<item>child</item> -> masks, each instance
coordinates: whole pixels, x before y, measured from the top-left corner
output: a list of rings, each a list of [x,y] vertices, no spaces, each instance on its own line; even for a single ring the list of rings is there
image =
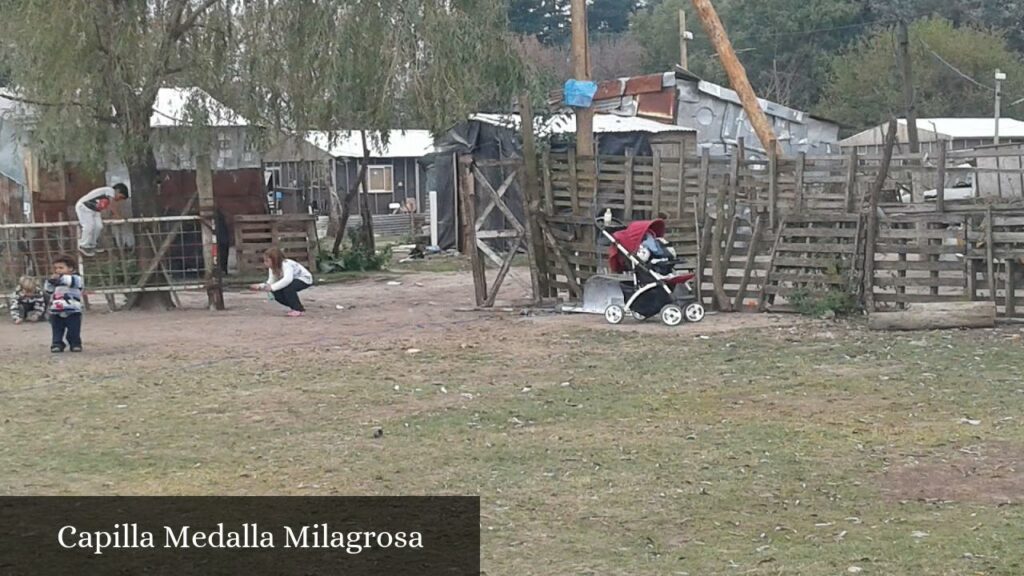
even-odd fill
[[[30,277],[24,276],[19,279],[19,287],[11,298],[10,312],[15,324],[20,324],[25,321],[34,322],[43,321],[46,311],[45,299],[35,280]]]
[[[50,349],[52,353],[62,353],[65,348],[65,335],[71,352],[81,352],[82,296],[84,285],[82,277],[76,273],[77,266],[76,261],[69,256],[59,256],[53,264],[54,275],[45,282],[45,290],[51,297],[49,312],[52,329],[52,343]]]
[[[81,233],[79,241],[79,251],[86,256],[93,256],[98,251],[103,251],[97,248],[97,243],[103,228],[101,213],[110,207],[112,201],[120,202],[129,198],[128,188],[125,184],[119,183],[111,187],[102,187],[92,190],[76,202],[75,209],[81,228]]]
[[[264,255],[264,264],[268,269],[268,278],[267,282],[250,286],[252,290],[272,292],[274,300],[292,309],[286,314],[291,317],[303,316],[305,310],[298,296],[298,292],[310,287],[313,282],[312,273],[296,261],[284,258],[282,251],[277,248],[269,248]]]

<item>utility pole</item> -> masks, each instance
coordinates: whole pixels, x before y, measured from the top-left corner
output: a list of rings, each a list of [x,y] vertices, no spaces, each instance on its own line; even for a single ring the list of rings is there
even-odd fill
[[[737,56],[711,0],[691,0],[700,20],[717,52],[730,81],[731,86],[739,95],[745,112],[751,123],[763,147],[767,151],[774,149],[780,157],[782,154],[772,127],[762,109],[745,71]]]
[[[589,55],[588,30],[586,8],[586,0],[572,0],[570,8],[571,26],[571,37],[573,68],[573,75],[575,80],[584,81],[591,81],[591,69]],[[575,108],[577,156],[590,156],[594,154],[593,133],[593,108]]]
[[[688,57],[688,41],[693,40],[693,33],[687,30],[686,21],[686,14],[684,8],[679,8],[679,31],[680,53],[680,64],[683,69],[689,70]]]
[[[1000,133],[1001,103],[1001,82],[1007,79],[1007,75],[1000,70],[998,68],[995,73],[995,96],[994,115],[995,121],[994,144],[1001,144]]]
[[[912,73],[912,64],[909,49],[909,34],[906,21],[901,18],[898,24],[898,44],[897,59],[901,70],[906,120],[911,153],[916,154],[920,153],[920,144],[917,125],[916,104],[916,98]]]

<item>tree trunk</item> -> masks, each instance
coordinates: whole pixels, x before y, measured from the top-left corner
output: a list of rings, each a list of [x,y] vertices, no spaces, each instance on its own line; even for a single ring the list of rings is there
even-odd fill
[[[356,184],[350,186],[342,200],[342,210],[339,219],[339,225],[332,250],[332,254],[336,257],[338,255],[340,248],[351,213],[352,206],[361,185],[364,179],[364,175],[367,168],[367,164],[365,160],[360,164],[360,168],[357,174]]]
[[[365,166],[369,164],[370,154],[367,142],[366,131],[362,129],[361,134],[363,153],[363,164],[364,168],[361,172],[361,208],[363,224],[362,229],[365,240],[364,245],[370,254],[375,254],[375,243],[372,214],[369,201],[369,193],[367,184],[368,176]]]
[[[134,142],[143,143],[136,148],[137,153],[126,155],[131,187],[131,194],[134,217],[154,217],[163,216],[158,199],[158,172],[156,159],[150,140],[149,125],[134,135]],[[174,308],[173,300],[168,292],[144,292],[135,300],[134,309],[149,310],[164,310]],[[138,266],[140,270],[146,270],[155,255],[147,239],[143,238],[136,243],[138,256]],[[158,244],[163,232],[159,223],[142,224],[142,235],[153,235]]]
[[[996,307],[994,303],[990,302],[958,302],[919,304],[911,304],[906,311],[894,312],[874,312],[869,315],[869,328],[875,330],[903,331],[966,328],[994,328],[996,323]]]

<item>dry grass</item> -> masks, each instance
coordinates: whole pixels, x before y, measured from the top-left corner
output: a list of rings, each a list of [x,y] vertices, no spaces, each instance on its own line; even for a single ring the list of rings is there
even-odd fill
[[[1024,574],[1024,555],[1019,546],[1024,484],[1024,389],[1020,333],[1007,330],[898,336],[816,324],[714,334],[702,340],[693,326],[659,336],[619,330],[526,320],[488,319],[468,324],[453,323],[422,338],[404,335],[370,342],[340,337],[296,348],[148,349],[80,360],[27,354],[7,368],[0,419],[0,492],[12,494],[480,494],[483,504],[483,555],[486,574],[843,574],[856,565],[865,574]],[[374,426],[385,428],[382,440],[371,437]]]

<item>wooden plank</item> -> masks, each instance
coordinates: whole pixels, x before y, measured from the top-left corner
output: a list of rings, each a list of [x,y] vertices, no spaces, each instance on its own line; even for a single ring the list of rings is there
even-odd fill
[[[707,205],[709,189],[710,171],[710,151],[706,148],[702,150],[700,162],[700,171],[698,175],[699,182],[698,203],[699,212],[701,221],[705,221],[705,216],[707,212]]]
[[[880,275],[876,275],[875,281],[875,285],[882,288],[911,287],[946,287],[961,288],[963,283],[961,277],[953,278],[909,277],[895,277]]]
[[[945,141],[940,139],[937,163],[936,192],[936,199],[935,203],[936,209],[939,213],[945,212],[945,199],[947,150]]]
[[[823,243],[800,243],[782,242],[775,248],[780,252],[805,253],[823,254],[825,253],[848,254],[853,254],[855,249],[854,244]]]
[[[875,302],[884,303],[913,304],[944,302],[961,302],[965,301],[963,296],[959,294],[940,295],[936,296],[929,294],[900,294],[884,292],[878,292],[874,294]]]
[[[714,303],[717,310],[728,311],[729,304],[724,291],[724,278],[722,246],[726,217],[725,213],[726,191],[720,187],[717,192],[716,210],[714,230],[711,247],[712,277]]]
[[[759,298],[758,311],[763,312],[766,310],[768,302],[768,291],[773,280],[773,272],[778,256],[778,252],[777,248],[783,237],[782,231],[787,225],[784,218],[780,223],[779,231],[778,231],[771,254],[771,259],[768,265],[767,270]]]
[[[858,234],[857,230],[853,228],[817,228],[795,227],[788,224],[784,232],[787,238],[817,238],[840,239],[848,239],[852,240],[856,238]]]
[[[519,231],[513,230],[479,230],[476,235],[479,240],[488,239],[511,238],[516,238],[522,235]]]
[[[493,307],[498,293],[520,246],[525,238],[525,233],[517,238],[509,252],[501,263],[500,268],[483,306],[487,308]]]
[[[857,191],[857,167],[859,162],[857,148],[852,148],[847,158],[847,163],[846,186],[845,190],[846,196],[846,206],[847,212],[859,212],[859,205]]]
[[[805,194],[805,177],[806,153],[802,152],[798,156],[795,175],[796,205],[797,210],[804,210],[806,205]]]
[[[1017,301],[1016,290],[1017,286],[1016,275],[1019,264],[1019,262],[1011,259],[1006,261],[1005,299],[1005,316],[1012,317],[1016,315],[1016,299]]]
[[[963,264],[959,262],[927,261],[882,261],[876,260],[875,265],[875,270],[881,270],[894,271],[898,270],[930,272],[957,272],[959,276],[963,276]]]
[[[742,278],[733,305],[733,310],[742,310],[743,306],[743,302],[753,269],[755,264],[760,238],[763,233],[763,229],[765,217],[759,212],[756,217],[756,221],[750,244]]]
[[[573,214],[580,214],[579,178],[577,166],[577,161],[574,149],[570,149],[568,156],[569,188],[570,198]]]
[[[475,227],[477,231],[481,230],[492,211],[496,207],[500,209],[499,203],[503,204],[503,198],[512,183],[517,178],[519,170],[511,170],[497,190],[494,189],[483,172],[475,165],[479,163],[474,162],[473,172],[479,182],[489,194],[487,203],[475,221]],[[513,216],[512,221],[518,222]]]
[[[477,168],[473,166],[473,171],[477,179],[483,186],[484,191],[488,193],[495,207],[504,215],[510,225],[521,234],[525,234],[525,229],[516,216],[508,207],[501,194],[493,188],[487,180],[485,175]],[[501,187],[506,190],[509,184],[515,179],[516,173],[514,171]],[[483,223],[478,217],[476,230],[479,230]]]

